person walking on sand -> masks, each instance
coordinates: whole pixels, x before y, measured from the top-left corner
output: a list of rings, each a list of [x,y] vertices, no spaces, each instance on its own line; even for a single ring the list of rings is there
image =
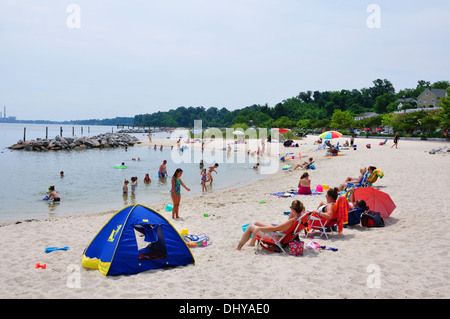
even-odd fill
[[[398,132],[396,132],[394,136],[394,143],[391,147],[392,149],[395,145],[396,150],[398,147],[398,142],[399,138],[398,136]]]
[[[180,178],[183,172],[182,168],[177,168],[172,178],[172,182],[171,191],[170,191],[173,203],[172,216],[173,219],[178,219],[179,217],[179,206],[181,198],[181,186],[183,186],[187,191],[191,190],[185,186],[185,185]]]

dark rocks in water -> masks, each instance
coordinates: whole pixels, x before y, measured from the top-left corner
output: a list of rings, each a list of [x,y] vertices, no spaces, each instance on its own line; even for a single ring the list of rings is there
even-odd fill
[[[137,138],[128,134],[114,133],[105,133],[97,136],[89,137],[63,137],[57,136],[53,139],[44,139],[38,138],[35,140],[30,140],[26,141],[20,140],[15,144],[7,148],[14,150],[39,151],[58,150],[78,150],[85,149],[106,148],[123,146],[124,147],[133,146],[140,142]]]

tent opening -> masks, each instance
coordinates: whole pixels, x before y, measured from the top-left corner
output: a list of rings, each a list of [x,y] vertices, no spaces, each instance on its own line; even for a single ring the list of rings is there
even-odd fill
[[[141,224],[138,225],[133,225],[135,232],[136,241],[138,246],[139,260],[162,259],[167,259],[167,251],[160,224],[157,225]]]

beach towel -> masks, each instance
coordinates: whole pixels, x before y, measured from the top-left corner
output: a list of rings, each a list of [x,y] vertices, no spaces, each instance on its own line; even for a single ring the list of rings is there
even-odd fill
[[[337,218],[338,232],[340,234],[342,233],[343,229],[343,225],[348,223],[348,218],[349,204],[346,197],[344,196],[340,196],[334,206],[335,217]]]
[[[317,195],[321,195],[322,193],[323,192],[318,192],[315,190],[311,190],[311,194],[298,194],[298,190],[293,190],[285,192],[280,192],[269,194],[272,195],[280,197],[292,197],[296,195],[308,196]]]

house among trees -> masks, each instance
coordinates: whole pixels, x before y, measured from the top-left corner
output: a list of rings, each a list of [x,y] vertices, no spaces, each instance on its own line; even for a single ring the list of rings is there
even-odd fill
[[[354,118],[355,121],[358,121],[364,119],[370,118],[378,115],[377,113],[373,112],[366,112],[368,113],[364,113],[359,115],[355,117]]]
[[[437,107],[443,98],[447,97],[447,95],[446,90],[442,89],[431,89],[427,88],[421,93],[417,99],[417,104],[418,108],[420,108]]]
[[[407,98],[404,96],[400,99],[398,99],[395,101],[399,103],[397,107],[399,109],[400,109],[406,104],[408,104],[412,106],[416,106],[417,105],[417,101],[415,99],[411,98]]]

